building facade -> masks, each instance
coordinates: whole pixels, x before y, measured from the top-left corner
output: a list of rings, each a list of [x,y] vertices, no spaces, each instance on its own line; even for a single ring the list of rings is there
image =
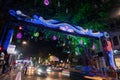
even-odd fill
[[[110,36],[110,39],[112,44],[113,50],[120,50],[120,31],[115,31],[117,32],[109,32]]]

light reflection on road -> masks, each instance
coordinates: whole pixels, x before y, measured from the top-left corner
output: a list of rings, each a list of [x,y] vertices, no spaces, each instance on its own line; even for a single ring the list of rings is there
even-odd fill
[[[70,80],[69,77],[70,76],[63,75],[62,72],[51,72],[47,75],[49,76],[43,77],[44,76],[33,75],[29,76],[25,75],[22,76],[22,80]]]

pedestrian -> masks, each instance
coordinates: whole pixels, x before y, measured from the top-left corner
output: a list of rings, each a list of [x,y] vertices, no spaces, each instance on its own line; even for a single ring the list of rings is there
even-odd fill
[[[28,66],[27,63],[28,62],[25,62],[24,67],[24,73],[26,76]]]

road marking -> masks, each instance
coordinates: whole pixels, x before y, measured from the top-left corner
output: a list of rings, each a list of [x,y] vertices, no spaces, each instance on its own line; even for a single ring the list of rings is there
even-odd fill
[[[15,80],[21,80],[21,72],[18,72],[15,78]]]

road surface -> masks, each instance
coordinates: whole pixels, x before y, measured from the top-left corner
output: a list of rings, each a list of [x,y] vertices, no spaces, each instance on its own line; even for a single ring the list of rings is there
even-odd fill
[[[67,74],[63,72],[50,72],[45,78],[45,76],[31,75],[26,75],[22,74],[22,80],[71,80],[69,78],[69,74]]]

